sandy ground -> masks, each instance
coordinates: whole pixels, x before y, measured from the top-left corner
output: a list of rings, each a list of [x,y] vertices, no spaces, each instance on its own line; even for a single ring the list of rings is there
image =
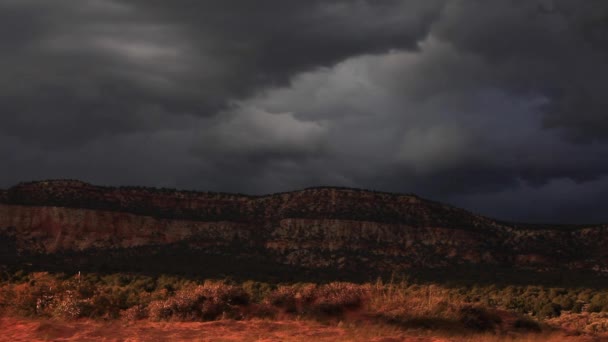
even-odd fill
[[[328,326],[308,321],[267,321],[263,320],[198,322],[153,322],[143,321],[132,323],[116,321],[107,322],[87,320],[69,321],[65,322],[50,320],[33,320],[9,318],[0,318],[0,341],[128,341],[132,342],[139,341],[340,341],[357,340],[353,333],[346,329],[335,326]],[[373,340],[385,342],[404,340],[398,336],[382,338],[376,338],[372,336],[361,336],[362,340]],[[425,339],[421,338],[410,341],[423,342],[442,341],[430,338]]]
[[[421,342],[500,341],[571,341],[582,342],[603,340],[586,337],[568,337],[564,335],[543,335],[529,336],[515,339],[491,336],[482,336],[445,338],[428,336],[429,332],[421,333],[402,331],[389,327],[341,326],[331,325],[331,326],[309,321],[271,321],[261,320],[233,321],[229,320],[209,322],[154,322],[142,321],[136,322],[79,320],[75,321],[35,320],[7,317],[2,317],[0,321],[0,341],[127,341],[131,342],[140,341],[310,341],[318,342],[329,341]]]

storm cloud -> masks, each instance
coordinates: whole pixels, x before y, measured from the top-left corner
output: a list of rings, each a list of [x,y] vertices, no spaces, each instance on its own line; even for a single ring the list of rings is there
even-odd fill
[[[160,186],[202,190],[266,193],[320,185],[336,185],[417,194],[503,219],[542,222],[608,222],[608,212],[600,199],[608,192],[608,96],[608,3],[602,0],[534,0],[530,1],[424,0],[241,1],[71,0],[0,0],[0,129],[1,187],[33,179],[75,178],[99,184]]]

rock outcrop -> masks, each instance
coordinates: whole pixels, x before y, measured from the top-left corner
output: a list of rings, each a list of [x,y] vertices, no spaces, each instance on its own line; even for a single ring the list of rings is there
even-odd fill
[[[0,235],[14,242],[18,255],[45,255],[128,250],[136,248],[174,246],[208,254],[241,254],[245,257],[259,256],[280,264],[311,269],[374,270],[393,271],[416,267],[448,267],[452,265],[496,265],[539,270],[572,269],[606,272],[608,267],[608,226],[548,226],[518,225],[500,222],[453,207],[414,196],[341,188],[313,188],[292,192],[261,196],[181,191],[132,187],[115,188],[95,186],[77,181],[47,181],[20,184],[0,193]]]

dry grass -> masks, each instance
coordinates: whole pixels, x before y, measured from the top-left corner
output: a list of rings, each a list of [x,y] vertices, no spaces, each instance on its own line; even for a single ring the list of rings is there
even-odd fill
[[[150,291],[136,292],[132,288],[113,283],[86,289],[69,279],[60,281],[47,274],[34,274],[27,283],[6,284],[0,288],[4,293],[0,297],[5,306],[7,317],[3,319],[9,332],[0,339],[19,340],[19,335],[27,332],[28,340],[64,335],[65,340],[80,340],[97,336],[135,336],[137,340],[152,339],[153,335],[171,340],[282,340],[291,341],[315,339],[337,341],[502,341],[600,341],[608,332],[608,313],[573,314],[564,311],[560,317],[544,320],[508,310],[504,307],[487,305],[477,299],[471,300],[468,291],[463,294],[453,289],[434,285],[414,285],[403,282],[376,283],[360,285],[340,282],[325,284],[300,284],[265,287],[259,284],[237,285],[216,281],[207,281],[201,284],[186,281],[170,289],[158,285]],[[102,318],[107,321],[91,320],[86,318]],[[14,326],[6,323],[12,320],[16,322]],[[144,333],[144,327],[152,332]]]
[[[366,323],[352,324],[342,323],[327,325],[308,320],[283,320],[279,321],[254,319],[244,321],[224,320],[209,322],[159,322],[141,321],[128,323],[121,321],[100,321],[83,319],[70,321],[0,318],[0,331],[4,331],[0,337],[0,341],[131,341],[287,341],[309,341],[313,340],[321,342],[330,341],[423,342],[553,342],[562,341],[584,342],[599,341],[589,337],[579,336],[567,336],[561,333],[508,336],[498,336],[490,334],[479,334],[467,336],[449,336],[430,331],[413,330],[405,331],[389,326]]]
[[[558,317],[547,320],[546,322],[552,326],[558,327],[567,331],[606,335],[608,334],[608,313],[581,313],[579,314],[567,312]]]
[[[159,300],[153,301],[147,306],[147,313],[144,307],[137,307],[133,313],[126,311],[125,314],[135,319],[148,317],[155,321],[172,319],[193,321],[200,320],[214,320],[221,316],[224,317],[230,316],[235,317],[239,317],[240,307],[249,304],[249,295],[240,287],[225,284],[218,282],[206,282],[202,285],[196,286],[188,286],[176,292],[175,295],[164,300]]]

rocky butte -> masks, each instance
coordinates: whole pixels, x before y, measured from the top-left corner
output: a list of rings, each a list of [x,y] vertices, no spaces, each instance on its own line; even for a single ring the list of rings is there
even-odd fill
[[[224,267],[239,267],[254,272],[276,272],[280,270],[332,270],[358,273],[402,271],[413,268],[441,268],[472,265],[543,271],[558,270],[577,270],[597,273],[608,272],[608,225],[575,226],[529,225],[505,223],[415,196],[344,188],[321,187],[261,196],[184,191],[135,187],[103,187],[70,180],[22,183],[0,193],[0,264],[43,264],[62,269],[94,267],[110,270],[134,271],[177,270],[195,272]]]

